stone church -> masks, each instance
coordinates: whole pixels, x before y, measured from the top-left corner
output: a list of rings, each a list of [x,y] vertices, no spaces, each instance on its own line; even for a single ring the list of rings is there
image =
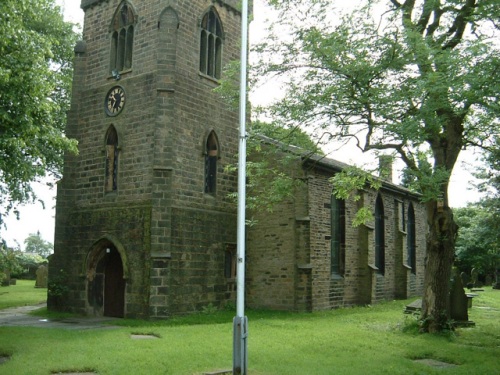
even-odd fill
[[[67,136],[79,140],[79,155],[66,155],[63,178],[58,184],[54,252],[49,265],[49,308],[93,315],[144,318],[161,318],[197,311],[210,304],[221,306],[235,300],[236,206],[228,196],[237,190],[236,174],[225,167],[237,163],[238,133],[238,113],[227,106],[214,90],[218,85],[225,65],[240,58],[241,14],[238,0],[81,0],[81,7],[85,11],[83,39],[75,48],[72,101],[66,130]],[[332,198],[332,189],[328,179],[346,166],[331,159],[298,156],[296,169],[305,183],[292,200],[281,203],[272,214],[255,213],[260,221],[247,232],[247,306],[252,307],[307,311],[327,309],[419,294],[422,290],[425,243],[425,212],[416,195],[388,181],[379,191],[363,190],[361,201],[340,201]],[[374,222],[361,227],[351,226],[355,210],[363,205],[374,208]]]

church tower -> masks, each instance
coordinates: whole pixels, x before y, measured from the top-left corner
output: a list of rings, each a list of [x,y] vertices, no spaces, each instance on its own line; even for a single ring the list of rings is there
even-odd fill
[[[226,171],[225,166],[237,163],[238,131],[238,112],[228,107],[214,90],[224,75],[223,66],[240,57],[241,13],[238,0],[81,0],[81,7],[85,12],[83,38],[76,46],[71,110],[68,115],[67,136],[79,140],[79,154],[66,156],[63,177],[58,185],[56,210],[55,251],[50,261],[48,308],[88,314],[122,317],[159,318],[195,311],[209,304],[219,306],[235,298],[236,205],[227,196],[237,190],[236,174]]]

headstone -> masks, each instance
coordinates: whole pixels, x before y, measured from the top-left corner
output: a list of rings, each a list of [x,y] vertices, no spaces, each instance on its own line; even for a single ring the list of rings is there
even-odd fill
[[[478,270],[475,268],[474,267],[471,271],[471,282],[473,286],[473,287],[477,286],[478,278]]]
[[[493,278],[492,277],[490,274],[487,274],[485,278],[485,286],[488,286],[492,285]]]
[[[493,285],[493,289],[500,289],[500,268],[495,270],[495,281]]]
[[[464,291],[462,281],[457,272],[456,272],[453,278],[451,283],[450,294],[450,318],[455,321],[460,322],[468,322],[468,299]]]
[[[48,280],[48,269],[46,265],[40,265],[37,270],[36,273],[36,280],[35,287],[38,288],[47,288]]]

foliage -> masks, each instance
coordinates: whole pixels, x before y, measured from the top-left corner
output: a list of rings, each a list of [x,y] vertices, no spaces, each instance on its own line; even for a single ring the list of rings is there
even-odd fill
[[[28,253],[37,254],[45,258],[47,258],[53,251],[53,244],[41,238],[40,232],[35,233],[31,233],[24,241],[25,247],[25,251]]]
[[[274,74],[287,82],[286,96],[267,109],[270,116],[282,119],[288,125],[310,126],[319,136],[328,133],[328,140],[344,142],[350,138],[362,151],[391,150],[402,159],[414,176],[417,185],[423,177],[430,178],[421,165],[423,154],[435,162],[425,164],[425,169],[432,165],[430,176],[436,175],[434,181],[421,181],[419,190],[426,193],[431,185],[446,185],[461,147],[488,143],[497,130],[499,108],[495,98],[499,87],[491,78],[497,77],[500,64],[498,51],[490,37],[496,34],[484,25],[497,13],[486,15],[486,11],[497,12],[484,1],[416,2],[400,2],[393,0],[379,21],[372,19],[377,1],[365,1],[366,6],[340,18],[339,23],[327,17],[334,14],[331,1],[310,1],[305,4],[286,1],[273,1],[282,11],[275,25],[275,30],[290,30],[290,40],[273,43],[275,35],[271,34],[267,42],[257,47],[262,57],[254,71],[256,76],[266,80]],[[429,198],[442,192],[440,188]]]
[[[29,271],[31,269],[35,270],[42,264],[48,261],[40,255],[36,254],[28,254],[20,251],[16,251],[15,254],[16,259],[19,265],[17,272],[11,273],[11,277],[21,278],[25,277],[30,276]],[[31,276],[35,276],[32,273]]]
[[[456,264],[459,269],[469,274],[474,267],[483,275],[489,274],[493,276],[497,265],[500,265],[500,243],[499,220],[498,213],[487,210],[481,202],[475,204],[470,204],[464,208],[459,208],[454,210],[455,219],[459,227],[458,236],[456,244]]]
[[[318,154],[323,154],[323,152],[316,142],[314,142],[308,134],[303,131],[300,127],[288,128],[284,125],[277,122],[277,121],[270,123],[254,120],[251,125],[250,136],[256,138],[257,143],[259,141],[258,137],[261,135],[271,138],[284,146],[294,146],[300,148],[304,152],[308,152]]]
[[[477,170],[475,175],[480,181],[477,185],[478,190],[485,195],[479,202],[469,205],[465,208],[456,210],[455,214],[460,227],[457,242],[457,263],[461,270],[468,272],[474,267],[484,274],[494,274],[495,269],[500,267],[500,137],[496,136],[492,147],[488,149],[483,158],[485,165]]]
[[[68,280],[68,276],[66,272],[62,269],[60,269],[58,274],[55,275],[50,278],[48,283],[47,292],[48,297],[53,298],[57,301],[66,295],[69,291]]]
[[[266,210],[271,212],[276,204],[288,199],[293,199],[295,189],[302,184],[301,175],[295,171],[302,157],[306,157],[312,154],[322,154],[321,148],[304,132],[299,127],[291,128],[283,127],[278,122],[270,123],[256,121],[252,123],[247,142],[247,160],[246,164],[247,186],[246,206],[251,210]],[[237,165],[228,165],[225,170],[233,171],[237,170]],[[234,199],[237,197],[237,192],[229,196]]]
[[[10,274],[18,271],[20,267],[17,258],[16,260],[16,255],[15,251],[6,247],[5,244],[0,244],[0,285],[7,278],[8,278]]]
[[[270,0],[279,13],[266,41],[254,49],[261,57],[252,71],[256,81],[280,80],[283,93],[265,112],[270,118],[278,118],[288,127],[305,126],[315,139],[340,144],[351,143],[364,152],[379,152],[398,157],[405,165],[408,186],[421,193],[429,213],[429,233],[423,306],[423,320],[430,322],[429,331],[444,329],[447,323],[442,314],[447,307],[448,285],[453,257],[456,228],[448,203],[448,187],[452,170],[462,149],[469,147],[491,148],[499,129],[500,108],[497,98],[500,87],[500,52],[496,41],[499,34],[498,20],[500,9],[498,0],[443,0],[391,1],[364,0],[360,8],[343,15],[336,7],[340,3],[327,0],[311,0],[304,2],[285,0]]]
[[[65,124],[71,86],[73,49],[76,39],[72,24],[64,22],[60,9],[53,0],[1,0],[0,5],[0,92],[0,214],[0,224],[2,216],[13,210],[18,215],[16,208],[18,204],[36,200],[36,195],[30,185],[32,181],[38,181],[47,174],[56,175],[61,171],[64,151],[76,152],[76,142],[65,137],[63,131]]]

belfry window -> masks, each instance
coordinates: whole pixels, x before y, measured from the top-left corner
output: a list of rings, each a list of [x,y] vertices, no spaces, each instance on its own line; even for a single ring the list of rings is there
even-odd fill
[[[202,20],[201,24],[200,47],[200,72],[210,77],[217,79],[221,79],[222,63],[222,26],[219,18],[216,12],[212,9],[206,13]]]
[[[214,131],[211,131],[207,139],[205,149],[205,187],[204,189],[205,193],[215,194],[216,190],[217,174],[217,163],[219,155],[219,149],[217,137]]]
[[[105,182],[105,192],[117,191],[118,160],[118,135],[114,126],[112,124],[108,130],[106,136],[106,149]]]
[[[378,269],[381,274],[385,274],[385,227],[384,208],[382,199],[380,195],[377,198],[375,208],[375,265]]]
[[[134,35],[134,27],[136,18],[132,8],[125,0],[118,8],[112,21],[111,28],[111,41],[110,64],[110,72],[117,75],[120,71],[131,69],[132,65],[132,58]]]
[[[336,198],[334,194],[332,194],[331,201],[331,273],[344,276],[345,272],[346,227],[345,214],[345,201],[341,199]]]

